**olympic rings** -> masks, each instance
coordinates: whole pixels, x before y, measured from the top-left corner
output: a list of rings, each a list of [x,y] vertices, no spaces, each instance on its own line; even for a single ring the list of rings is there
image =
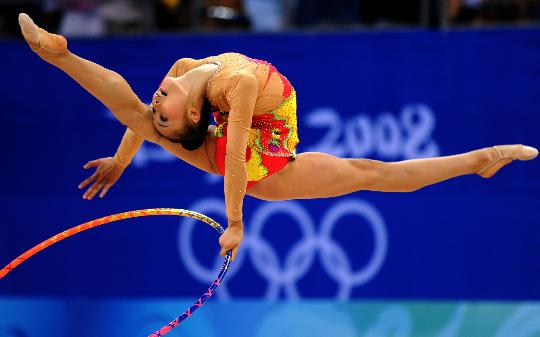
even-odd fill
[[[34,255],[48,247],[68,237],[89,229],[108,223],[126,219],[145,216],[166,215],[181,216],[199,220],[210,225],[221,235],[224,231],[223,227],[218,223],[212,219],[200,213],[182,209],[162,208],[157,208],[153,209],[147,209],[131,211],[115,214],[87,222],[71,228],[48,239],[30,249],[12,261],[7,266],[0,270],[0,280],[22,263]],[[148,337],[159,337],[164,335],[177,326],[183,321],[193,314],[198,308],[202,306],[207,299],[212,296],[218,286],[229,269],[232,251],[228,251],[221,269],[217,277],[205,293],[191,306],[181,315],[171,322],[150,335]]]
[[[289,300],[298,300],[301,296],[296,284],[308,274],[318,258],[321,266],[326,273],[338,286],[336,300],[347,300],[355,287],[361,286],[372,280],[382,268],[388,249],[388,238],[385,221],[379,211],[367,201],[359,199],[349,199],[339,201],[332,205],[322,217],[317,227],[312,216],[298,201],[288,201],[264,203],[253,211],[253,217],[248,220],[243,242],[236,259],[234,271],[227,277],[229,281],[241,270],[246,260],[250,261],[255,270],[267,283],[266,290],[262,297],[270,301],[277,300],[282,292]],[[365,265],[358,270],[353,270],[351,259],[339,241],[331,234],[342,218],[350,215],[361,217],[371,230],[374,243],[372,252]],[[274,245],[262,235],[264,227],[272,223],[272,217],[278,214],[287,216],[299,227],[301,236],[289,249],[282,261]],[[192,248],[194,223],[188,218],[178,229],[178,246],[180,258],[192,275],[201,282],[208,282],[212,269],[205,266],[198,261]],[[226,218],[223,201],[215,198],[197,200],[190,208],[207,214],[211,213]],[[225,282],[218,295],[222,299],[227,300],[232,297]]]

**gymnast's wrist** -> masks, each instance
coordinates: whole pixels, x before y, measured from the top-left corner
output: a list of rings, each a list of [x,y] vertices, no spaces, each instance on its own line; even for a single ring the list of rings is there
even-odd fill
[[[130,165],[131,161],[131,160],[126,161],[121,159],[117,152],[113,157],[113,158],[116,162],[118,164],[123,168],[125,168]]]
[[[243,224],[242,219],[238,220],[228,219],[228,227],[243,229]]]

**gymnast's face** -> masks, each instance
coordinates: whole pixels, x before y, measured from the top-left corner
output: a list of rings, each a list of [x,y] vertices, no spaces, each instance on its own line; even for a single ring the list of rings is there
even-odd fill
[[[188,91],[174,78],[166,76],[154,94],[151,105],[153,114],[153,123],[159,134],[172,141],[177,141],[178,136],[184,128],[186,123],[188,123],[187,117],[188,105]]]

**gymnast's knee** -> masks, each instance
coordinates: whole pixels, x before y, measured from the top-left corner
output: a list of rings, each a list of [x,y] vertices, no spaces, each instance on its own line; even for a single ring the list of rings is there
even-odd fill
[[[349,159],[350,163],[355,169],[358,173],[361,183],[365,189],[369,189],[374,187],[381,183],[388,176],[390,168],[388,163],[380,161],[368,159]]]

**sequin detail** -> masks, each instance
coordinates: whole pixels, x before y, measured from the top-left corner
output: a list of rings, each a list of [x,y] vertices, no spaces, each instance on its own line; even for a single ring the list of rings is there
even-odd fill
[[[296,146],[299,141],[297,129],[296,102],[296,91],[292,89],[288,97],[275,109],[270,113],[253,116],[251,128],[249,132],[246,151],[246,161],[248,180],[248,187],[283,168],[290,160],[296,158]],[[228,114],[224,112],[215,112],[214,117],[216,124],[216,128],[214,133],[216,144],[216,160],[221,173],[225,175],[225,154],[227,130],[227,122]]]

